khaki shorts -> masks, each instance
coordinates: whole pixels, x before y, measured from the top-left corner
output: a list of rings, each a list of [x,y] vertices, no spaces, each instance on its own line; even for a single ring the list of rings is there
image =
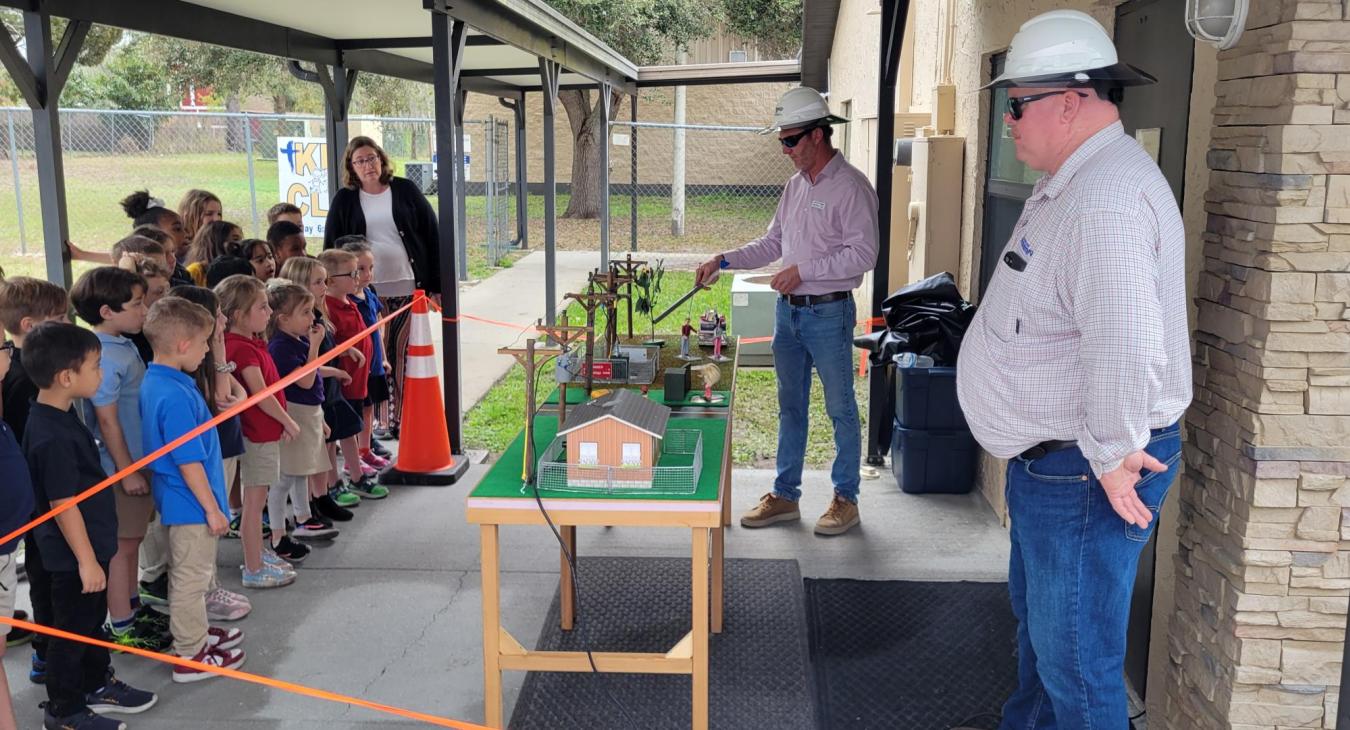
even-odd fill
[[[152,495],[148,494],[139,496],[127,495],[120,482],[112,486],[115,497],[116,512],[118,521],[117,535],[119,539],[141,539],[145,537],[150,522],[154,514],[154,503]]]
[[[0,555],[0,617],[13,618],[18,583],[17,570],[17,547],[14,552],[4,555]],[[10,633],[11,627],[7,624],[0,623],[0,637],[5,637]]]
[[[240,462],[240,478],[242,487],[271,486],[280,480],[280,442],[256,443],[245,438],[245,451]]]
[[[287,403],[286,410],[299,427],[299,433],[293,440],[280,442],[280,472],[285,475],[294,476],[306,476],[328,472],[329,466],[323,432],[324,424],[324,416],[321,406]]]

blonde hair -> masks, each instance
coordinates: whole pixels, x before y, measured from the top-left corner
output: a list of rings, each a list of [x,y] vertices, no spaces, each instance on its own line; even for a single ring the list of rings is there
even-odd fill
[[[186,234],[189,240],[193,239],[203,224],[202,220],[207,205],[212,202],[221,203],[220,199],[214,194],[204,190],[192,189],[185,193],[179,204],[178,209]]]
[[[181,297],[169,295],[161,299],[149,308],[143,328],[143,332],[156,352],[167,351],[175,344],[204,331],[209,332],[214,328],[215,316],[200,305]]]
[[[338,265],[347,263],[356,264],[357,258],[355,254],[341,249],[329,249],[321,252],[318,257],[319,262],[327,269],[330,276],[336,269]]]
[[[269,303],[272,311],[267,330],[267,338],[272,337],[278,330],[278,318],[284,315],[289,316],[302,306],[312,308],[314,304],[314,298],[311,292],[305,287],[295,282],[285,278],[274,278],[267,283],[266,289]]]
[[[127,251],[122,254],[117,263],[118,268],[136,273],[145,278],[162,278],[166,280],[170,280],[170,273],[167,268],[147,254]]]
[[[266,290],[263,282],[251,275],[237,274],[226,278],[217,285],[214,290],[219,299],[221,311],[227,319],[227,327],[234,328],[239,313],[246,311],[255,305],[258,299],[266,296]]]
[[[312,257],[299,256],[289,258],[282,266],[278,276],[296,283],[308,289],[308,283],[316,269],[328,269],[321,261]]]

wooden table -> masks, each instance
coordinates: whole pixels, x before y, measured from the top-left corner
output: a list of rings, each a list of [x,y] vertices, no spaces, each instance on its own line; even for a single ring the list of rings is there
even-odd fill
[[[698,428],[704,435],[704,461],[697,491],[690,495],[603,495],[541,490],[540,496],[549,515],[575,556],[577,526],[608,526],[688,528],[691,538],[691,630],[668,651],[653,653],[591,652],[599,672],[692,675],[692,728],[702,730],[708,728],[709,635],[723,630],[724,527],[730,524],[731,444],[735,365],[733,361],[724,407],[677,406],[667,428]],[[467,499],[467,520],[480,526],[482,585],[485,725],[503,728],[501,673],[506,670],[592,672],[586,652],[528,650],[501,625],[499,528],[504,525],[547,526],[531,488],[524,486],[520,476],[524,443],[519,435]],[[560,562],[561,627],[571,631],[575,615],[575,600],[566,556]],[[556,410],[540,412],[535,423],[540,453],[557,431]],[[653,390],[649,396],[661,401],[660,390]]]

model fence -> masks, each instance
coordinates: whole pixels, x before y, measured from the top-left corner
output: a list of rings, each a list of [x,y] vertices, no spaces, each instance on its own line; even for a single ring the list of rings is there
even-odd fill
[[[682,462],[678,465],[626,466],[568,464],[566,435],[556,437],[545,450],[539,463],[537,473],[539,488],[553,491],[584,493],[673,495],[690,494],[696,491],[701,474],[702,456],[702,433],[694,429],[671,429],[666,432],[661,445],[661,460]]]

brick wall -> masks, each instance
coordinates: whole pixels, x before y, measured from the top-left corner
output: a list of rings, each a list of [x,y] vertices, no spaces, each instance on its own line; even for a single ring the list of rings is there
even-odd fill
[[[1335,722],[1350,571],[1350,490],[1350,360],[1350,193],[1350,4],[1307,0],[1262,0],[1252,4],[1245,35],[1237,47],[1219,54],[1203,268],[1197,288],[1198,316],[1195,335],[1196,399],[1188,418],[1187,466],[1180,488],[1180,546],[1176,559],[1176,610],[1170,626],[1166,719],[1173,728],[1333,728]]]

